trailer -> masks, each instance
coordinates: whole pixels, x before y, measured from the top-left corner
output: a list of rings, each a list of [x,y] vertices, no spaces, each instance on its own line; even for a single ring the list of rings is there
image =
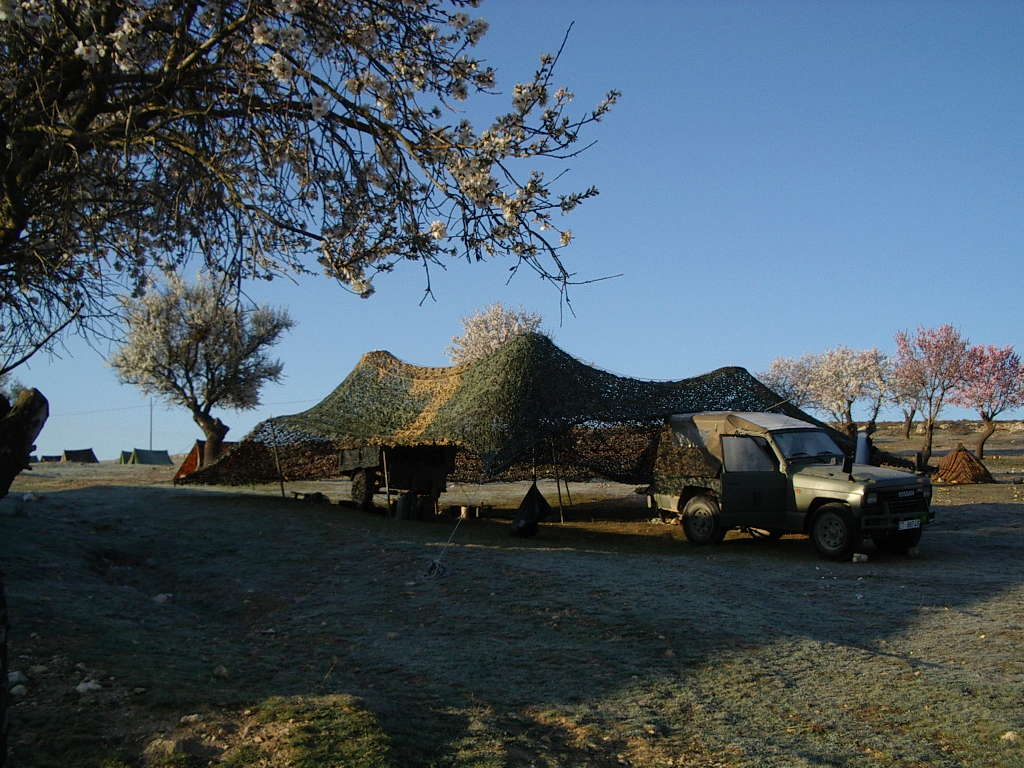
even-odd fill
[[[419,508],[435,509],[439,497],[446,489],[447,475],[454,470],[457,447],[449,445],[392,446],[368,445],[341,451],[339,457],[339,473],[349,478],[352,484],[352,498],[361,508],[371,508],[374,495],[382,488],[411,495],[417,499]]]

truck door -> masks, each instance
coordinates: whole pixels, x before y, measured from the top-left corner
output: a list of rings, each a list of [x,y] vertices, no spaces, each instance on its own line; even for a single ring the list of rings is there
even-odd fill
[[[723,455],[721,516],[723,524],[730,526],[747,526],[763,528],[782,528],[787,505],[788,484],[787,477],[780,471],[777,459],[764,437],[743,435],[721,437]]]

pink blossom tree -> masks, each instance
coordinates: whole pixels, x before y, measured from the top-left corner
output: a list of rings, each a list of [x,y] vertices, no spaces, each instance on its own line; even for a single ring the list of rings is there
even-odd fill
[[[976,345],[968,350],[965,379],[950,394],[949,403],[976,410],[983,423],[983,429],[976,446],[976,454],[979,459],[984,458],[984,444],[995,431],[995,418],[1006,410],[1024,405],[1024,371],[1019,356],[1011,346],[999,347],[991,345]]]
[[[935,328],[926,328],[920,325],[912,337],[908,331],[899,331],[895,338],[897,347],[896,368],[898,379],[908,382],[916,381],[920,384],[919,401],[924,420],[925,432],[921,448],[921,464],[926,466],[931,457],[935,424],[950,394],[965,381],[968,358],[968,342],[953,325],[945,324]]]
[[[921,394],[924,389],[924,378],[920,367],[916,361],[907,361],[894,364],[891,376],[889,395],[890,402],[900,408],[903,416],[903,435],[904,439],[910,440],[914,418],[921,409]]]

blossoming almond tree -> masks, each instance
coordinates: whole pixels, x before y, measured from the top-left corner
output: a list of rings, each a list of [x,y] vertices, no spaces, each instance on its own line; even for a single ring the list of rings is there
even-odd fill
[[[808,406],[811,402],[810,384],[814,359],[813,355],[805,355],[799,358],[776,357],[772,360],[768,369],[758,374],[758,378],[781,398],[796,407]]]
[[[856,433],[856,424],[852,413],[854,404],[863,399],[868,401],[871,413],[868,423],[869,432],[874,430],[874,425],[888,392],[889,363],[887,357],[875,348],[859,351],[842,346],[817,354],[810,354],[797,358],[775,358],[768,371],[760,374],[761,380],[794,405],[824,412],[852,436]]]
[[[921,448],[922,466],[926,466],[931,457],[935,424],[950,394],[964,383],[967,371],[968,353],[968,341],[949,323],[935,328],[919,327],[913,335],[906,331],[899,331],[895,336],[897,351],[894,374],[897,380],[906,383],[917,382],[921,388],[916,395],[924,418],[925,432]]]
[[[976,445],[976,454],[979,459],[984,459],[984,443],[996,431],[995,418],[1004,411],[1024,405],[1024,373],[1019,356],[1011,346],[975,345],[968,350],[965,375],[962,381],[950,394],[949,403],[976,410],[983,423],[983,429]]]
[[[54,343],[52,335],[67,324],[88,331],[112,309],[124,288],[140,295],[154,267],[174,272],[190,259],[202,260],[204,270],[238,280],[321,272],[364,298],[374,292],[373,277],[407,260],[428,267],[454,257],[473,261],[504,255],[565,287],[574,279],[561,258],[572,236],[560,219],[598,190],[558,190],[554,180],[580,150],[584,129],[604,116],[619,95],[614,91],[593,108],[571,113],[573,93],[553,81],[558,54],[544,55],[530,80],[505,86],[511,100],[491,121],[475,126],[461,118],[462,103],[474,95],[498,98],[497,73],[471,53],[489,26],[469,13],[473,0],[0,0],[0,307],[0,337],[29,353]]]
[[[165,289],[152,289],[140,298],[125,300],[128,340],[113,357],[111,363],[121,381],[138,386],[144,393],[157,396],[188,409],[206,437],[203,464],[208,464],[218,456],[229,428],[211,412],[213,408],[250,409],[259,404],[259,390],[264,383],[280,381],[283,363],[268,358],[267,352],[293,324],[286,311],[264,307],[244,309],[231,299],[231,291],[203,277],[194,285],[187,285],[179,278],[171,277]]]
[[[542,319],[539,314],[507,308],[500,303],[495,303],[461,320],[464,334],[453,337],[447,351],[452,362],[458,365],[483,358],[497,350],[515,336],[540,330]]]
[[[858,353],[844,345],[824,352],[816,356],[810,370],[809,390],[812,406],[827,413],[834,421],[839,423],[844,431],[851,436],[856,436],[856,426],[852,413],[853,404],[864,395],[864,381]]]

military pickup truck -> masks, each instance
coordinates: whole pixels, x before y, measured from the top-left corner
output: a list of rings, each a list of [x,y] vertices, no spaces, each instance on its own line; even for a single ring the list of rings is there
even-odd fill
[[[852,463],[825,429],[810,423],[775,413],[720,411],[671,415],[662,431],[655,460],[653,484],[648,488],[650,506],[678,515],[688,541],[694,545],[718,544],[730,528],[744,529],[754,535],[776,538],[788,533],[808,534],[821,555],[834,560],[849,558],[869,536],[880,551],[904,554],[919,543],[923,527],[932,521],[930,481],[924,476],[887,468]]]

